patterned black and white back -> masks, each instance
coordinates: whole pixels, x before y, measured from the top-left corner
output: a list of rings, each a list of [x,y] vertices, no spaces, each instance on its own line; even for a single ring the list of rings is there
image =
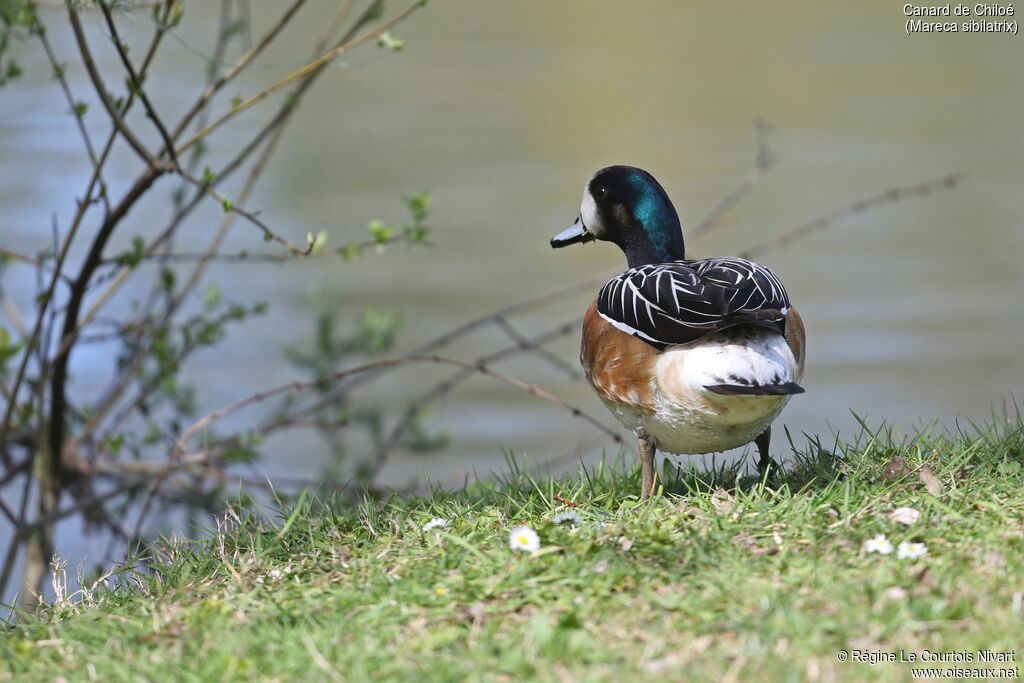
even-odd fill
[[[657,347],[688,343],[714,332],[739,325],[750,324],[772,327],[783,333],[785,329],[785,318],[790,305],[785,289],[776,275],[766,267],[744,259],[723,257],[700,260],[681,260],[630,269],[606,283],[598,295],[598,313],[621,330],[639,337]]]

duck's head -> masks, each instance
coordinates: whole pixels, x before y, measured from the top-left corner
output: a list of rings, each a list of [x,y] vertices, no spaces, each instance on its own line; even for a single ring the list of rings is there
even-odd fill
[[[588,182],[585,188],[579,216],[569,228],[555,236],[550,243],[556,248],[597,239],[611,241],[623,250],[630,268],[655,263],[684,259],[684,244],[678,216],[666,192],[650,173],[636,167],[617,165],[601,169]]]

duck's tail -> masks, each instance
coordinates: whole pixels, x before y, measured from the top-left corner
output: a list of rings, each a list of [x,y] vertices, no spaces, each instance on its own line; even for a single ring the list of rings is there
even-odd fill
[[[748,395],[752,396],[763,395],[788,395],[804,393],[805,389],[793,381],[784,383],[759,385],[753,384],[749,385],[729,384],[705,385],[705,389],[720,395]]]

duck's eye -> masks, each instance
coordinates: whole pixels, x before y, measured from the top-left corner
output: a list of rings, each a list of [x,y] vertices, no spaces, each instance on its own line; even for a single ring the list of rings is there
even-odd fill
[[[602,200],[607,196],[607,188],[602,186],[598,186],[592,189],[592,193],[595,199]]]

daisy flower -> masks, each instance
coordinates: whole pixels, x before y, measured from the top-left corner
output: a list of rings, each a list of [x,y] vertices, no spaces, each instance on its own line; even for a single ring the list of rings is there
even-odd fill
[[[904,541],[900,543],[897,549],[897,559],[918,559],[927,555],[927,546],[923,543],[912,543]]]
[[[884,534],[880,534],[864,542],[863,547],[864,552],[869,553],[876,552],[880,554],[887,555],[891,553],[893,549],[891,542],[889,542]]]
[[[581,521],[580,515],[575,510],[570,510],[555,515],[552,520],[555,524],[572,523],[576,523]]]
[[[441,529],[445,528],[448,524],[448,520],[441,518],[433,518],[427,523],[423,526],[422,530],[424,533],[433,529]]]
[[[921,513],[915,509],[907,507],[900,507],[891,511],[889,514],[891,520],[905,525],[910,525],[916,522],[920,519]]]
[[[509,538],[509,543],[511,548],[529,552],[537,551],[540,547],[540,539],[537,533],[531,528],[527,526],[520,526],[511,530]]]

